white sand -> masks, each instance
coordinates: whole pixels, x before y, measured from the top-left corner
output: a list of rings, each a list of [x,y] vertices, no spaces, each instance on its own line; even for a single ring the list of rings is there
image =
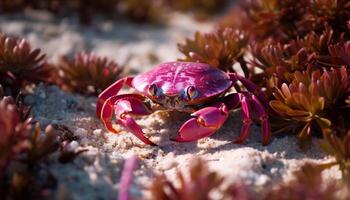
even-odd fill
[[[55,86],[46,86],[42,84],[35,89],[34,94],[26,97],[25,101],[33,105],[33,112],[36,120],[44,126],[51,123],[63,124],[70,128],[79,138],[70,148],[89,149],[71,164],[52,163],[52,171],[58,177],[60,186],[71,193],[74,199],[115,199],[123,160],[134,154],[138,155],[142,160],[142,166],[136,173],[135,183],[132,189],[133,195],[140,197],[144,190],[141,186],[146,186],[153,175],[153,171],[166,173],[170,179],[174,179],[176,168],[186,169],[194,157],[201,157],[208,161],[210,168],[226,176],[228,181],[243,180],[257,192],[276,182],[289,179],[292,172],[298,169],[301,164],[308,161],[317,162],[323,162],[329,158],[325,157],[317,147],[317,140],[309,151],[305,153],[298,148],[297,141],[294,136],[274,137],[268,146],[261,146],[261,133],[259,127],[253,126],[250,137],[243,146],[232,143],[233,139],[238,137],[241,125],[240,110],[232,111],[228,120],[224,125],[214,136],[190,143],[176,143],[168,140],[176,136],[176,131],[190,116],[180,113],[156,113],[138,120],[149,138],[160,146],[156,147],[146,146],[131,134],[124,131],[117,135],[107,132],[95,115],[95,107],[96,98],[65,93]],[[55,61],[58,55],[69,54],[86,49],[114,59],[120,63],[124,63],[130,57],[128,72],[136,73],[144,71],[161,62],[174,60],[182,56],[176,48],[176,43],[184,40],[186,36],[192,37],[195,30],[207,31],[211,29],[212,23],[200,24],[183,15],[175,15],[168,27],[155,27],[147,25],[137,25],[119,22],[115,23],[97,20],[96,27],[82,27],[73,20],[68,19],[56,20],[50,14],[44,13],[35,14],[31,13],[24,15],[0,17],[0,30],[9,33],[27,37],[34,47],[40,47],[46,52],[51,60]],[[326,177],[339,179],[340,173],[336,168],[325,172]],[[156,62],[150,57],[157,57]]]

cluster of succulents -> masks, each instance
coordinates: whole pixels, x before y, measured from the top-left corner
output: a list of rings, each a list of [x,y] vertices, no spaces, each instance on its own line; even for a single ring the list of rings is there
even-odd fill
[[[187,39],[186,44],[179,44],[179,50],[185,55],[187,60],[209,63],[224,70],[230,70],[234,63],[239,63],[245,76],[264,89],[266,95],[269,99],[271,108],[269,112],[274,133],[285,132],[297,134],[300,139],[302,145],[309,143],[312,134],[321,135],[324,130],[331,128],[338,135],[344,135],[349,128],[349,105],[350,88],[349,84],[350,62],[350,1],[346,0],[314,1],[300,1],[252,0],[243,2],[222,18],[218,25],[219,29],[207,34],[196,33],[194,40]],[[244,33],[244,37],[240,35],[232,35],[225,37],[227,31]]]
[[[341,171],[345,184],[349,186],[349,177],[350,99],[350,1],[346,0],[312,1],[300,1],[252,0],[243,2],[238,7],[234,7],[218,24],[218,29],[208,34],[196,33],[194,39],[187,39],[185,43],[178,46],[180,51],[184,54],[186,60],[209,63],[224,70],[232,70],[232,64],[239,63],[245,76],[261,87],[269,101],[269,113],[273,134],[290,133],[298,136],[301,148],[309,147],[313,136],[323,137],[319,144],[325,153],[334,157],[335,161],[323,164],[319,166],[306,166],[296,174],[296,180],[286,185],[282,184],[270,192],[268,196],[273,199],[303,199],[314,196],[323,197],[320,199],[335,199],[337,192],[347,187],[340,183],[331,185],[322,184],[321,169],[338,166]],[[224,30],[233,30],[244,33],[245,39],[243,43],[236,43],[241,38],[237,36],[214,40],[211,38],[222,38]],[[228,47],[230,43],[239,45]],[[348,195],[340,199],[350,198]],[[322,192],[319,188],[323,188]]]
[[[31,107],[24,104],[22,100],[23,94],[26,95],[28,87],[31,87],[40,82],[48,84],[56,84],[64,89],[74,92],[89,95],[97,95],[99,92],[107,87],[119,77],[122,69],[114,62],[106,58],[92,54],[78,53],[75,59],[71,60],[63,58],[57,66],[48,63],[45,58],[45,54],[42,54],[40,49],[36,49],[32,50],[30,44],[27,40],[5,35],[0,32],[0,195],[5,199],[42,199],[50,198],[56,195],[57,185],[56,179],[50,171],[49,162],[56,158],[59,163],[68,163],[74,160],[77,156],[85,151],[84,149],[72,151],[69,147],[70,142],[76,139],[71,131],[62,125],[48,125],[43,132],[39,124],[34,121],[31,115]]]
[[[76,54],[74,60],[63,56],[58,64],[55,65],[47,62],[45,54],[41,53],[41,49],[36,49],[32,50],[30,44],[26,39],[22,39],[15,37],[8,36],[4,34],[0,33],[0,82],[2,93],[16,97],[21,93],[25,93],[27,88],[40,82],[51,84],[56,84],[65,90],[87,95],[96,95],[119,78],[122,72],[122,67],[115,62],[105,57],[101,57],[91,53],[90,54],[83,52]]]

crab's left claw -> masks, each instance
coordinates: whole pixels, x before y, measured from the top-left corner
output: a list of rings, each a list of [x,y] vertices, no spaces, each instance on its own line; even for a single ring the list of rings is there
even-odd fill
[[[179,142],[188,142],[197,140],[201,138],[209,136],[216,132],[224,123],[228,116],[228,109],[224,103],[216,103],[212,105],[199,110],[193,113],[194,118],[192,118],[186,122],[182,125],[179,131],[179,136],[172,140]]]

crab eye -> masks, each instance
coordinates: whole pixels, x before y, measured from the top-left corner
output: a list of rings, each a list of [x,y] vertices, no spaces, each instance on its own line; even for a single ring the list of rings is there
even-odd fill
[[[186,92],[188,99],[193,99],[197,97],[198,95],[198,91],[196,90],[194,86],[189,86],[186,91]]]
[[[156,85],[155,84],[151,84],[148,89],[148,93],[152,96],[157,96],[157,91],[158,89]]]

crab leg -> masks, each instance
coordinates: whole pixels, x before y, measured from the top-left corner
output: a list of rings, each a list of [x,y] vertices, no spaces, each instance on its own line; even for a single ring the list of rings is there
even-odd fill
[[[252,113],[250,103],[250,99],[246,96],[242,94],[241,97],[241,103],[242,113],[241,111],[242,117],[242,121],[243,123],[241,131],[239,138],[234,141],[234,142],[239,144],[243,143],[246,138],[248,138],[250,132],[250,128],[252,124]]]
[[[271,133],[269,120],[268,119],[268,115],[264,107],[259,100],[257,96],[253,95],[252,96],[252,106],[255,110],[256,115],[259,120],[260,120],[261,124],[261,130],[263,134],[263,142],[262,140],[263,145],[264,145],[268,144],[271,137]]]
[[[243,123],[241,133],[239,137],[236,141],[234,142],[240,144],[244,142],[244,140],[248,137],[250,132],[250,128],[252,124],[252,107],[255,111],[255,113],[261,122],[262,126],[263,140],[262,144],[267,145],[271,136],[270,127],[270,125],[268,120],[268,116],[263,105],[260,102],[256,96],[252,94],[248,93],[241,94],[242,113]]]
[[[116,117],[116,122],[122,126],[129,131],[146,144],[155,145],[155,144],[145,137],[144,133],[139,125],[135,121],[131,116],[139,116],[151,114],[150,108],[147,107],[143,102],[145,98],[143,96],[135,94],[126,94],[120,95],[113,96],[107,99],[103,105],[100,116],[107,129],[114,133],[119,132],[113,128],[111,121],[112,121],[113,109]]]
[[[229,75],[231,79],[233,82],[240,81],[250,93],[252,93],[257,96],[257,97],[261,103],[266,109],[270,107],[269,106],[268,101],[266,97],[259,87],[252,82],[248,79],[235,73],[229,73]]]
[[[131,82],[133,78],[134,77],[126,77],[117,81],[113,84],[107,88],[102,92],[100,94],[98,97],[98,99],[96,107],[96,113],[99,118],[101,118],[101,111],[104,104],[106,100],[110,97],[112,97],[118,94],[118,93],[125,83],[126,84],[130,86],[131,86]]]
[[[223,125],[228,116],[228,109],[224,103],[216,103],[208,107],[203,108],[197,111],[192,114],[193,118],[184,123],[179,130],[179,136],[172,140],[179,142],[188,142],[212,135],[214,133]]]
[[[255,110],[255,113],[261,122],[262,126],[263,140],[264,145],[268,143],[271,136],[270,124],[269,124],[267,112],[266,111],[269,107],[268,101],[266,97],[262,91],[252,82],[248,79],[235,73],[229,73],[230,78],[234,82],[238,80],[248,89],[248,93],[242,94],[242,99],[241,101],[242,105],[242,109],[243,125],[240,137],[234,142],[238,143],[242,143],[249,135],[249,130],[252,122],[252,118],[251,107]]]

